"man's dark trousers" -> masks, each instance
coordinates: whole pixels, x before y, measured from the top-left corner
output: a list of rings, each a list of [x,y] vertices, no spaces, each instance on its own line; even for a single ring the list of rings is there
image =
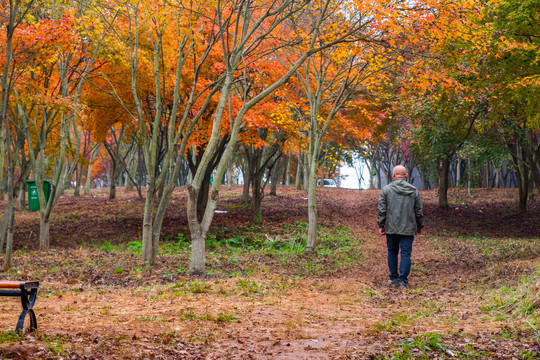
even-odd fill
[[[412,247],[414,236],[391,234],[386,234],[388,253],[388,264],[390,273],[389,275],[391,280],[395,280],[407,284],[411,266],[411,259]],[[401,261],[399,265],[399,274],[398,271],[398,254],[401,249]]]

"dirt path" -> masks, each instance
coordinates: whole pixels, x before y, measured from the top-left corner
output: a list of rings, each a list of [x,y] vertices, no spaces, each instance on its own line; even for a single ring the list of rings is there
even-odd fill
[[[457,353],[471,357],[512,358],[527,351],[540,354],[538,343],[531,334],[518,330],[525,327],[523,319],[499,319],[484,310],[494,290],[503,283],[513,284],[521,274],[530,273],[537,263],[538,256],[513,258],[492,262],[454,245],[446,247],[454,237],[438,226],[444,217],[438,213],[431,193],[424,193],[427,213],[432,215],[424,234],[415,239],[410,289],[391,289],[385,286],[387,275],[385,241],[376,232],[374,203],[379,192],[355,192],[338,189],[326,189],[320,193],[321,222],[324,227],[347,226],[361,241],[356,263],[334,276],[304,276],[286,275],[278,268],[251,276],[193,279],[180,275],[172,276],[175,280],[152,286],[93,286],[77,278],[64,281],[47,281],[37,302],[39,331],[18,342],[6,341],[7,345],[0,345],[0,355],[6,358],[139,359],[355,359],[389,358],[395,351],[403,353],[403,343],[428,334],[432,340],[441,334],[440,349],[434,352],[440,358],[450,358]],[[0,330],[13,327],[19,305],[11,299],[0,299]],[[84,258],[88,255],[83,247],[68,253],[74,258]],[[301,193],[291,192],[284,195],[293,203],[303,200]],[[424,356],[419,346],[411,350],[414,358]],[[511,329],[512,336],[503,338],[504,329]],[[278,212],[267,217],[283,218]],[[505,274],[504,278],[493,275],[498,271]]]

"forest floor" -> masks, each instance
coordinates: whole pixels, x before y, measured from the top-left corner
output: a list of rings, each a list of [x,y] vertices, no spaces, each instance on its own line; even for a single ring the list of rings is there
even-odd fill
[[[60,198],[51,223],[51,251],[38,252],[39,213],[17,211],[13,267],[0,275],[1,280],[40,280],[36,311],[39,329],[19,336],[13,331],[21,306],[14,298],[0,297],[0,358],[15,359],[442,359],[540,359],[540,201],[530,203],[528,215],[517,215],[517,190],[473,190],[471,197],[465,190],[450,190],[451,209],[437,209],[436,191],[422,191],[426,220],[425,232],[415,238],[409,289],[387,288],[386,240],[376,232],[376,204],[379,192],[326,188],[318,191],[320,225],[318,250],[312,255],[304,254],[307,213],[306,193],[284,187],[278,188],[278,196],[264,198],[262,223],[252,222],[250,208],[240,203],[240,186],[230,191],[222,187],[221,200],[207,243],[207,276],[195,278],[188,275],[190,248],[186,217],[186,190],[175,191],[164,225],[160,254],[155,267],[141,266],[142,204],[134,193],[119,193],[116,200],[109,200],[105,191],[78,198],[68,194]]]

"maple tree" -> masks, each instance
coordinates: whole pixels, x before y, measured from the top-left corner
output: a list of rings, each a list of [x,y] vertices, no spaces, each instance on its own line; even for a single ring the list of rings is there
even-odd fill
[[[40,203],[40,249],[45,250],[49,248],[49,237],[50,217],[53,207],[63,192],[78,164],[82,141],[81,132],[84,115],[79,101],[89,74],[93,69],[97,52],[108,29],[98,27],[89,31],[85,26],[86,17],[81,13],[79,18],[65,12],[62,17],[55,19],[40,19],[28,32],[29,38],[23,40],[38,50],[30,62],[31,66],[24,74],[16,89],[16,105],[22,128],[28,143],[28,153]],[[48,175],[52,178],[50,195],[47,199],[43,190],[43,182]]]
[[[354,19],[338,16],[329,16],[323,26],[325,37],[339,36],[339,24],[355,22],[358,27],[353,43],[341,43],[323,50],[308,59],[295,74],[296,82],[293,87],[301,94],[293,105],[298,120],[303,123],[302,130],[305,134],[305,156],[303,162],[304,184],[308,194],[308,212],[309,222],[306,251],[314,251],[317,240],[317,216],[316,183],[324,137],[333,126],[348,133],[353,138],[367,138],[367,128],[362,116],[349,117],[344,114],[344,109],[356,107],[367,114],[366,105],[362,100],[367,98],[371,92],[385,81],[384,70],[393,64],[381,53],[381,39],[372,26],[378,22],[384,23],[386,14],[382,11],[384,5],[373,2],[356,5]],[[340,133],[334,130],[334,134]]]
[[[130,122],[137,131],[144,157],[147,174],[147,188],[143,224],[143,262],[154,263],[157,254],[162,221],[188,146],[196,143],[197,139],[190,139],[190,135],[197,130],[196,125],[200,123],[222,81],[218,75],[214,75],[220,64],[215,60],[214,48],[221,30],[215,31],[216,14],[209,13],[206,4],[164,4],[149,1],[136,3],[116,2],[104,15],[104,21],[114,22],[115,38],[108,43],[109,51],[105,56],[126,72],[102,72],[101,88],[115,99],[127,117],[124,121]],[[117,14],[115,18],[106,18],[109,13]]]
[[[26,17],[34,5],[34,1],[26,2],[15,0],[8,3],[2,2],[0,6],[1,16],[1,24],[6,27],[6,32],[1,32],[0,43],[4,55],[2,67],[0,106],[0,175],[4,170],[4,166],[7,162],[7,184],[8,202],[6,206],[0,227],[0,253],[4,251],[4,241],[5,245],[4,269],[10,267],[13,248],[13,232],[15,212],[14,205],[16,194],[22,185],[22,181],[29,171],[29,167],[24,161],[24,157],[20,164],[20,178],[15,182],[16,163],[13,155],[17,153],[18,147],[11,148],[11,144],[18,145],[19,143],[13,141],[14,137],[11,132],[11,128],[8,116],[9,106],[9,100],[13,90],[14,82],[20,72],[20,66],[14,58],[14,45],[17,29],[25,26]]]
[[[224,48],[225,77],[214,119],[214,126],[206,153],[216,148],[219,135],[219,126],[238,72],[243,69],[241,61],[254,50],[253,45],[268,39],[269,31],[265,30],[265,26],[272,30],[282,24],[290,29],[289,38],[300,42],[295,47],[301,50],[288,64],[284,73],[279,79],[254,96],[241,96],[244,102],[231,123],[231,138],[216,169],[215,178],[220,179],[223,175],[235,147],[235,143],[247,112],[255,105],[282,85],[314,54],[340,43],[353,40],[363,23],[363,18],[352,18],[348,26],[340,29],[330,37],[325,36],[327,29],[321,27],[325,20],[340,10],[345,11],[349,3],[317,2],[301,3],[287,2],[265,4],[260,17],[252,18],[252,14],[260,10],[254,2],[234,4],[234,18],[238,24],[238,28]],[[193,183],[188,186],[188,214],[192,243],[192,254],[190,268],[191,274],[204,272],[205,237],[211,223],[219,198],[219,185],[217,181],[213,183],[209,200],[202,220],[199,222],[195,215],[196,201],[204,171],[200,167],[194,177]],[[303,28],[295,28],[297,19],[304,21]],[[210,154],[205,162],[208,163]]]

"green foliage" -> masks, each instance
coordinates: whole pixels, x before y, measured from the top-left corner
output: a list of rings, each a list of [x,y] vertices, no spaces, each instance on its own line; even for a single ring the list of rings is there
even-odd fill
[[[187,321],[194,321],[198,320],[205,321],[211,321],[219,323],[229,323],[238,321],[238,316],[233,313],[219,313],[215,315],[209,314],[207,313],[203,315],[199,316],[196,313],[193,308],[189,307],[183,310],[182,320]]]
[[[486,67],[490,74],[494,74],[493,85],[496,98],[493,102],[495,112],[499,115],[511,115],[516,121],[528,122],[528,126],[538,129],[540,125],[540,118],[538,112],[540,105],[540,39],[534,35],[540,33],[540,24],[537,19],[540,2],[536,0],[525,0],[521,1],[503,0],[498,5],[496,11],[490,10],[488,22],[493,24],[492,44],[494,51],[489,55]]]
[[[128,248],[130,251],[137,252],[137,253],[142,252],[142,241],[132,241],[128,243]]]
[[[53,356],[66,356],[67,354],[60,340],[56,340],[54,343],[45,336],[42,338],[46,341],[47,345],[47,349],[49,353]]]
[[[23,340],[25,336],[21,333],[11,330],[10,331],[4,332],[0,332],[0,343],[18,342]]]
[[[212,287],[210,284],[202,282],[196,281],[191,281],[188,286],[189,291],[195,294],[204,293],[209,293]]]
[[[428,333],[412,338],[406,338],[402,344],[402,352],[396,351],[394,359],[424,359],[428,360],[433,358],[432,354],[436,353],[452,357],[456,357],[456,352],[451,350],[449,346],[441,342],[441,334]],[[418,356],[418,351],[422,355]],[[412,351],[416,349],[416,353]]]
[[[518,285],[514,288],[509,288],[504,286],[498,290],[498,295],[494,296],[492,300],[494,304],[494,306],[488,309],[490,310],[510,315],[514,317],[527,317],[538,313],[538,309],[540,309],[540,270],[537,270],[533,276],[523,277]]]
[[[247,295],[251,294],[260,293],[262,288],[257,282],[250,280],[241,279],[236,282],[236,286],[241,289],[243,294]]]

